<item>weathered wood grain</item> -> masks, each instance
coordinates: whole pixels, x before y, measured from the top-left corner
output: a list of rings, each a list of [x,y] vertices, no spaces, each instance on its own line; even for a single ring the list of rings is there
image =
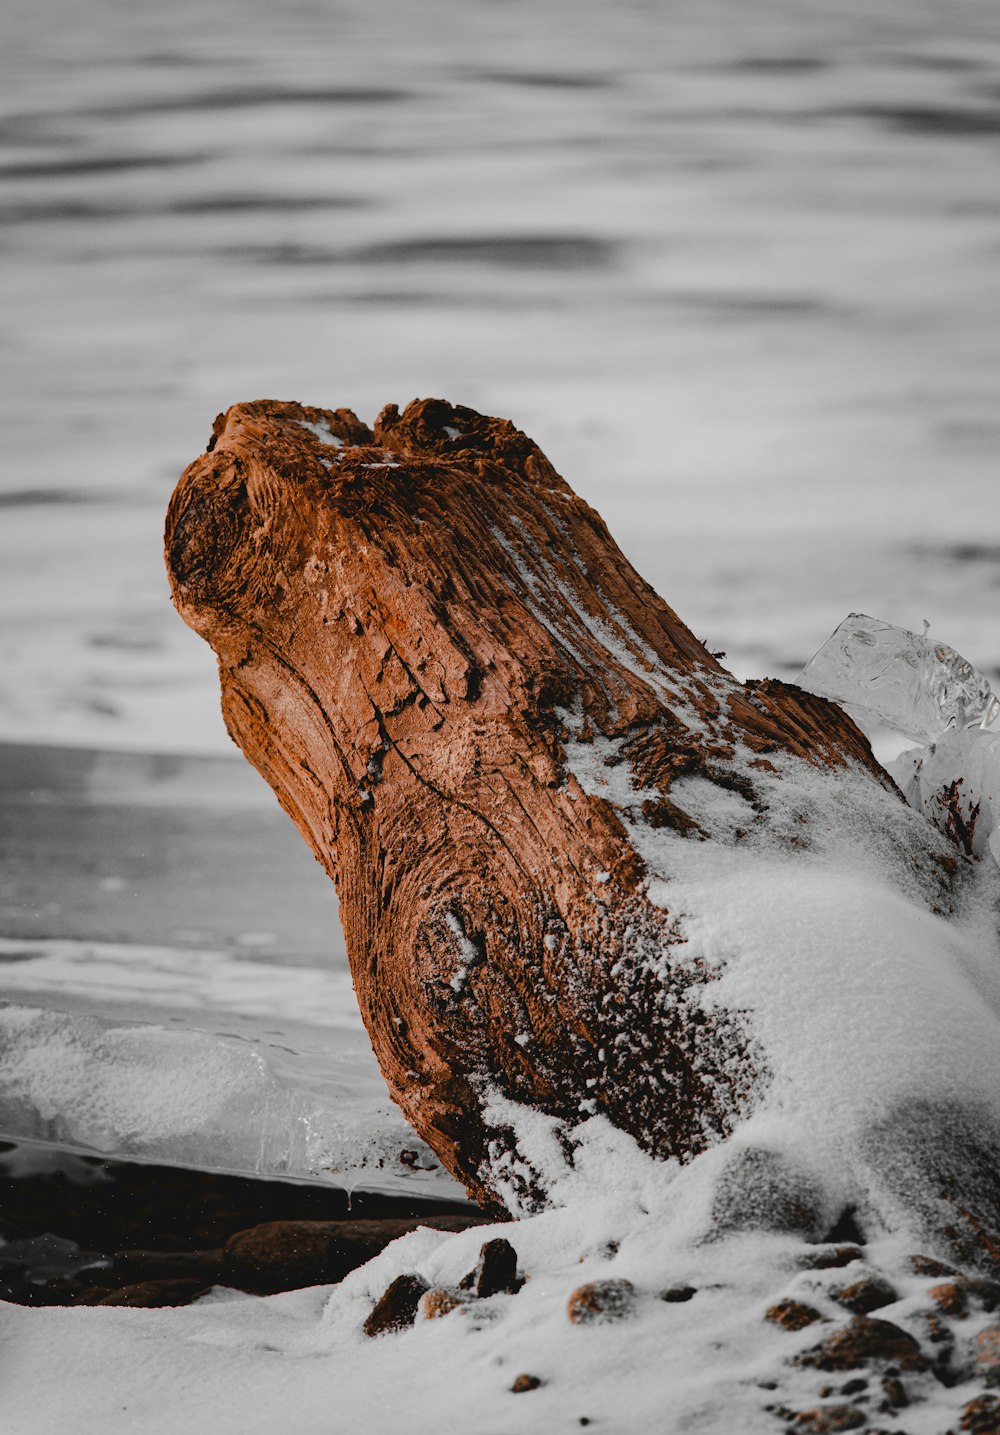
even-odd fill
[[[850,764],[869,781],[892,788],[859,731],[838,707],[779,682],[739,684],[629,565],[598,515],[571,490],[535,445],[509,423],[431,399],[384,410],[371,431],[352,414],[268,401],[239,405],[217,420],[211,448],[186,470],[171,504],[165,544],[176,606],[218,653],[225,722],[336,883],[360,1009],[391,1092],[415,1127],[477,1200],[498,1208],[495,1173],[505,1163],[531,1193],[532,1172],[511,1163],[512,1133],[482,1114],[492,1091],[572,1121],[601,1110],[655,1154],[688,1157],[734,1126],[762,1075],[762,1058],[736,1015],[702,1009],[707,971],[689,956],[672,915],[648,900],[645,865],[614,797],[585,792],[567,756],[588,744],[641,799],[641,822],[700,839],[704,835],[671,788],[692,773],[739,794],[766,821],[757,781],[775,754],[795,754],[824,769]]]

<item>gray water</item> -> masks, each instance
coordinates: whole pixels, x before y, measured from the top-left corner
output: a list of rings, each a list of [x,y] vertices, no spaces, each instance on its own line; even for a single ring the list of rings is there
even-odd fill
[[[740,674],[793,674],[850,608],[934,631],[992,673],[999,668],[1000,503],[996,502],[1000,372],[1000,10],[995,3],[691,2],[317,0],[300,4],[5,0],[0,78],[0,218],[3,222],[0,525],[0,736],[148,748],[223,748],[211,656],[170,611],[160,555],[161,517],[178,471],[203,448],[214,415],[233,401],[268,396],[353,407],[369,421],[384,403],[435,394],[515,419],[606,518],[639,569]]]

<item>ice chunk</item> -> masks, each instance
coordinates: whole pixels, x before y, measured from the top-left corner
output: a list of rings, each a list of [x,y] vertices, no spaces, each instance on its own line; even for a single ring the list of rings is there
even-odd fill
[[[988,852],[1000,864],[1000,732],[977,729],[962,729],[947,734],[925,747],[911,749],[899,755],[887,768],[911,806],[924,813],[938,826],[945,830],[968,855],[985,856]]]
[[[0,938],[0,1100],[0,1138],[46,1142],[88,1153],[272,1177],[325,1181],[353,1188],[461,1199],[462,1193],[391,1102],[360,1017],[348,972],[239,959],[228,953],[123,944]]]
[[[924,743],[948,731],[974,726],[995,727],[1000,719],[1000,706],[987,679],[950,646],[867,615],[852,613],[843,621],[805,667],[797,682],[805,689],[849,706],[852,710],[884,722],[900,732]]]
[[[906,751],[887,766],[909,803],[949,834],[968,855],[992,855],[1000,863],[1000,704],[986,678],[950,646],[866,615],[850,613],[805,667],[798,681],[801,687],[843,704],[860,720],[879,720],[926,746]]]
[[[75,1275],[86,1269],[109,1266],[110,1262],[101,1253],[84,1251],[73,1241],[47,1233],[38,1236],[20,1239],[0,1245],[0,1292],[7,1288],[7,1294],[19,1294],[32,1286],[42,1286],[53,1280]]]
[[[264,1041],[0,1003],[0,1133],[9,1138],[51,1143],[90,1153],[262,1176],[323,1181],[367,1189],[442,1195],[460,1194],[434,1157],[387,1100],[377,1102],[348,1079],[317,1075],[304,1061]]]

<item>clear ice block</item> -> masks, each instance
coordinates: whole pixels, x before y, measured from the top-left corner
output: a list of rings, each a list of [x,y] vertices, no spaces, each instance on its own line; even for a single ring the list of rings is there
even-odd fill
[[[1000,728],[1000,705],[987,679],[950,646],[867,615],[852,613],[843,621],[805,667],[798,679],[800,687],[848,706],[854,716],[877,720],[920,742],[927,743],[948,731],[978,726],[988,729]]]
[[[363,1027],[348,972],[246,961],[226,952],[52,939],[0,939],[0,968],[5,973],[0,1006],[0,1139],[50,1144],[90,1154],[275,1178],[305,1180],[402,1195],[462,1200],[464,1194],[391,1102]]]

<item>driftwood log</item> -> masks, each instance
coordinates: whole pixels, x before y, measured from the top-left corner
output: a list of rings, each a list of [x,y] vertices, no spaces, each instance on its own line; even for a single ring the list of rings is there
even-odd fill
[[[839,707],[778,681],[738,683],[631,567],[597,514],[571,490],[533,443],[509,423],[429,399],[383,410],[371,431],[352,414],[271,401],[238,405],[217,420],[209,450],[187,469],[170,504],[165,547],[175,602],[183,617],[218,653],[225,723],[335,881],[360,1009],[392,1095],[447,1168],[488,1208],[500,1209],[493,1172],[514,1138],[486,1109],[494,1093],[572,1122],[601,1111],[655,1155],[690,1157],[735,1127],[761,1077],[760,1056],[738,1016],[702,1005],[709,973],[688,954],[672,914],[650,901],[635,826],[707,837],[681,795],[692,776],[740,798],[752,821],[768,821],[764,780],[782,754],[895,791],[860,732]],[[581,752],[607,771],[605,792],[579,780]],[[928,826],[928,852],[947,884],[949,863]]]

